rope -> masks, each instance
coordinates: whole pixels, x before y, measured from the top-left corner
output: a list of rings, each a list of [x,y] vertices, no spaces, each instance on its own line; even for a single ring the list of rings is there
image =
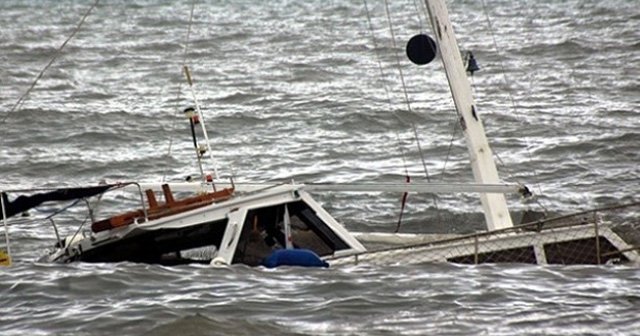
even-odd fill
[[[186,66],[186,62],[189,46],[193,17],[195,2],[193,2],[191,6],[190,13],[188,28],[187,32],[186,41],[183,53],[183,58],[180,77],[182,76],[182,69]],[[174,106],[177,115],[179,115],[181,111],[179,103],[182,92],[182,81],[179,81],[176,92],[176,102]],[[171,156],[172,150],[173,140],[173,136],[170,136],[168,148],[167,153],[167,157]],[[177,118],[173,118],[169,135],[174,133]],[[168,165],[162,178],[163,183],[165,181],[169,168]]]
[[[100,0],[96,0],[94,4],[89,8],[71,34],[62,44],[56,51],[54,56],[38,75],[27,90],[17,101],[3,118],[0,124],[4,124],[9,115],[14,112],[17,108],[23,104],[30,93],[36,85],[38,81],[42,78],[44,74],[57,58],[61,53],[64,48],[67,44],[75,35],[79,31],[85,20],[89,15],[93,9],[97,6]]]

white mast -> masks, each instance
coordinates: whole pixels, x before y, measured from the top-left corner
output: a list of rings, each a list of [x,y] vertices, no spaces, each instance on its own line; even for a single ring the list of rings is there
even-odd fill
[[[460,53],[444,0],[425,0],[426,5],[430,16],[436,41],[440,51],[441,57],[446,73],[453,98],[458,113],[461,117],[460,122],[465,135],[467,145],[470,155],[471,164],[476,184],[496,184],[500,183],[492,152],[490,148],[485,134],[483,125],[474,102],[469,81],[465,71]],[[504,195],[482,193],[481,200],[488,229],[492,230],[506,228],[513,226]]]

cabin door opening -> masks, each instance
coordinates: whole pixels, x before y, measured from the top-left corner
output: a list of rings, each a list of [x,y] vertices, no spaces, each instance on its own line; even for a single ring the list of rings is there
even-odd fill
[[[284,221],[285,204],[249,210],[247,213],[240,238],[234,254],[233,263],[241,263],[256,267],[275,250],[286,248],[286,241]],[[298,201],[286,204],[289,215],[292,248],[308,249],[321,256],[331,255],[336,251],[351,248],[330,229],[304,201]]]

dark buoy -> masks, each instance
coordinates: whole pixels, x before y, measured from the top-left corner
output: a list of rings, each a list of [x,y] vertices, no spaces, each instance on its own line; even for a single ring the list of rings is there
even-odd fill
[[[419,34],[412,37],[408,42],[406,48],[406,52],[409,59],[415,64],[420,65],[424,65],[429,63],[435,58],[437,49],[435,41],[432,38],[425,34]]]

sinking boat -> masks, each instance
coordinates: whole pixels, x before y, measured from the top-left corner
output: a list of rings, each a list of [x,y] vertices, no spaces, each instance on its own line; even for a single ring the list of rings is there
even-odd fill
[[[202,114],[194,94],[196,108],[186,110],[201,174],[201,182],[161,185],[161,190],[135,183],[109,184],[84,188],[64,188],[49,190],[4,190],[0,199],[7,244],[9,248],[8,224],[9,218],[45,202],[68,201],[86,204],[90,223],[80,225],[73,235],[60,237],[53,216],[48,217],[56,234],[56,240],[50,252],[43,259],[50,262],[135,262],[171,265],[190,263],[221,265],[243,264],[251,266],[335,266],[349,264],[406,264],[432,262],[482,263],[587,264],[640,263],[638,234],[628,219],[617,216],[620,212],[637,213],[640,203],[604,208],[553,218],[535,218],[531,222],[518,225],[513,224],[503,193],[512,192],[527,196],[531,194],[526,186],[505,184],[500,181],[479,113],[473,100],[470,86],[444,2],[440,0],[427,0],[427,6],[434,32],[434,39],[421,37],[422,45],[413,48],[418,61],[435,55],[429,44],[434,42],[441,56],[469,151],[475,179],[475,184],[322,185],[293,183],[271,186],[239,186],[230,181],[228,186],[208,180],[202,165],[204,154],[211,151]],[[452,192],[479,192],[488,231],[465,235],[441,235],[350,232],[326,211],[308,192],[321,190],[343,191]],[[104,194],[122,189],[132,190],[139,195],[138,206],[132,210],[99,218],[97,209]],[[174,197],[176,189],[196,190],[196,194],[185,197]],[[204,143],[199,145],[196,133],[196,125],[201,125]],[[191,84],[189,73],[185,66],[186,79]],[[162,194],[162,201],[157,201],[156,192]]]
[[[430,262],[481,263],[588,264],[634,263],[640,261],[637,251],[638,236],[634,244],[622,238],[622,232],[615,230],[619,225],[605,220],[608,215],[640,208],[640,204],[598,209],[560,217],[543,219],[509,228],[464,235],[365,233],[350,232],[326,211],[307,191],[317,189],[317,185],[285,184],[239,193],[229,188],[175,200],[169,185],[162,186],[165,202],[158,202],[152,190],[147,189],[138,209],[122,213],[100,220],[92,219],[87,227],[81,225],[75,233],[61,238],[52,215],[49,219],[56,234],[55,246],[42,260],[49,262],[134,262],[170,265],[201,263],[217,265],[243,264],[251,266],[263,265],[272,267],[284,265],[311,266],[335,266],[349,264],[409,264]],[[22,190],[4,192],[3,214],[8,217],[41,202],[85,200],[122,189],[137,190],[142,196],[142,187],[134,182],[83,188],[60,189],[21,196],[11,202],[5,195],[26,192]],[[285,261],[272,260],[282,256],[282,251],[296,252]],[[88,213],[99,204],[86,201]]]
[[[125,261],[171,265],[188,263],[243,264],[257,267],[274,251],[288,248],[303,249],[314,252],[321,257],[336,256],[364,252],[364,247],[303,190],[303,186],[287,185],[277,186],[258,191],[235,195],[233,189],[224,189],[175,201],[169,186],[165,184],[163,189],[166,202],[158,205],[151,190],[147,190],[148,204],[142,204],[140,209],[120,214],[92,223],[90,230],[58,240],[56,250],[44,259],[53,262],[116,262]],[[109,189],[118,189],[129,184],[109,186]]]

